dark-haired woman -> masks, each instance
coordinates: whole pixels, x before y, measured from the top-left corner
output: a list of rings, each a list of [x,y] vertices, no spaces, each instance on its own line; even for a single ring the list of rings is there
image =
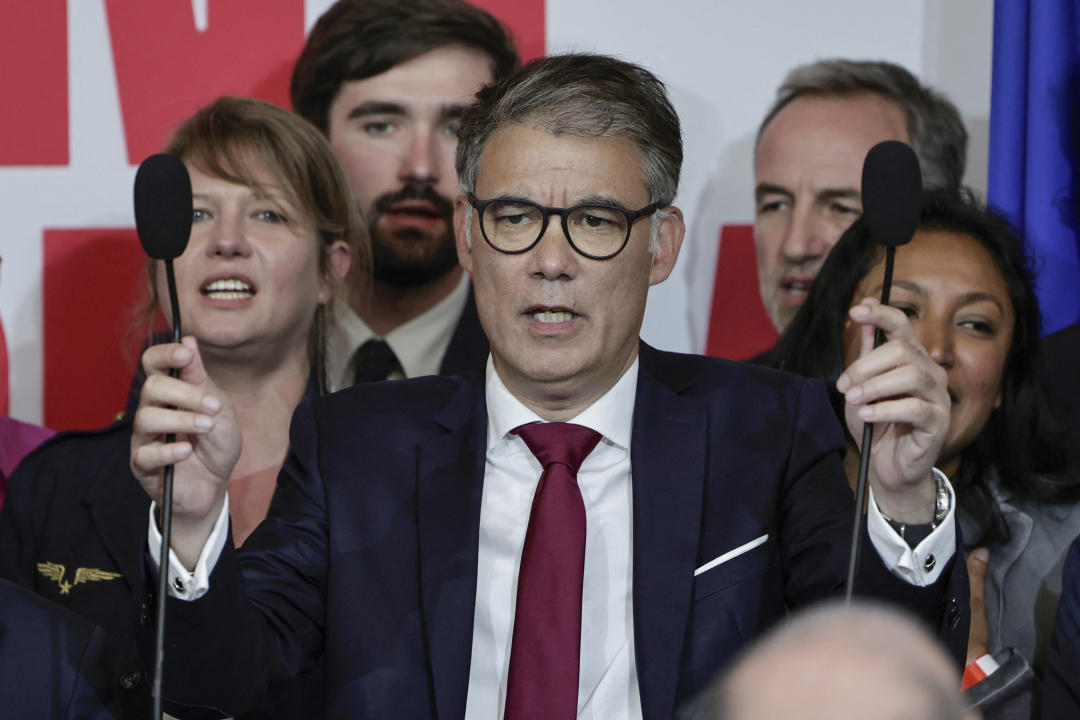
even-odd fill
[[[971,570],[985,571],[985,588],[972,586],[973,612],[969,659],[1013,648],[1037,667],[1041,666],[1060,591],[1062,561],[1070,540],[1080,532],[1080,483],[1068,473],[1058,433],[1049,425],[1037,379],[1039,317],[1032,277],[1022,243],[1007,223],[966,195],[932,192],[925,194],[920,224],[912,242],[897,249],[890,304],[904,311],[930,357],[946,370],[952,403],[949,432],[937,463],[951,478],[958,496],[958,515]],[[777,344],[774,365],[833,384],[865,342],[849,318],[850,309],[880,294],[884,271],[884,249],[869,238],[864,222],[858,221],[845,233],[830,254],[804,305]],[[852,439],[847,466],[852,480],[858,465],[858,452]],[[977,604],[985,597],[985,613]]]

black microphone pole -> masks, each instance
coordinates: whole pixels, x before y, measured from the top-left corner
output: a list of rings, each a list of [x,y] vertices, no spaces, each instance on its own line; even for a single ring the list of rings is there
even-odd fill
[[[190,177],[184,164],[172,155],[158,154],[147,158],[140,166],[136,175],[134,191],[136,226],[143,247],[150,257],[164,261],[173,323],[172,341],[179,344],[182,336],[180,310],[172,259],[182,254],[190,234],[193,210]],[[161,509],[159,521],[162,541],[160,550],[155,632],[152,719],[159,720],[162,716],[162,699],[165,623],[171,531],[174,465],[165,466]],[[175,442],[175,435],[170,433],[164,438],[167,445]],[[174,378],[180,375],[175,367],[168,374]]]
[[[173,496],[174,464],[169,464],[164,469],[162,503],[160,516],[161,546],[159,554],[159,570],[155,626],[154,671],[152,688],[153,708],[153,719],[161,718],[163,712],[162,701],[165,624],[165,612],[168,589],[168,576]],[[180,311],[172,259],[165,259],[166,275],[173,321],[173,343],[180,343],[182,337]],[[176,439],[175,434],[167,433],[165,440],[165,444],[173,444]],[[177,378],[180,370],[173,368],[169,372],[170,377]]]
[[[845,601],[850,603],[854,588],[856,570],[860,559],[863,524],[863,509],[866,504],[868,477],[873,431],[873,423],[864,422],[858,477],[856,488],[854,522],[849,561]],[[881,304],[886,306],[889,302],[896,246],[888,245],[886,251],[884,282],[881,297]],[[877,348],[884,343],[884,331],[875,328],[873,348]]]
[[[885,269],[881,300],[883,306],[889,302],[896,247],[910,241],[917,227],[921,210],[921,173],[916,155],[907,144],[896,141],[885,141],[871,148],[864,162],[862,177],[863,220],[866,224],[871,238],[886,247]],[[864,426],[855,499],[854,519],[846,587],[846,602],[850,603],[854,589],[856,571],[860,560],[864,518],[863,509],[866,504],[867,487],[873,430],[873,424],[867,421]],[[878,327],[874,335],[874,349],[884,343],[884,332]]]

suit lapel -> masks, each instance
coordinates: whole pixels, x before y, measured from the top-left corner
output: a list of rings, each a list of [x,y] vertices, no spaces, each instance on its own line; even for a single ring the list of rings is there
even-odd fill
[[[631,446],[633,510],[633,601],[636,661],[644,718],[669,718],[673,713],[691,597],[693,574],[697,557],[701,507],[707,455],[707,411],[701,399],[679,395],[680,385],[665,385],[658,353],[643,343]]]
[[[106,549],[132,591],[139,593],[143,591],[142,549],[145,545],[150,501],[136,480],[127,469],[127,459],[114,457],[100,463],[101,473],[84,496],[83,501],[88,508],[95,529]],[[118,467],[125,468],[124,477],[118,481],[115,477],[107,477],[106,474]],[[115,453],[126,455],[128,451],[126,443],[124,448],[118,448]],[[74,575],[75,567],[69,570]]]
[[[465,382],[436,422],[443,432],[421,448],[419,457],[417,503],[422,613],[430,657],[432,682],[438,717],[460,717],[464,716],[470,662],[476,583],[480,508],[485,463],[487,420],[482,385]]]

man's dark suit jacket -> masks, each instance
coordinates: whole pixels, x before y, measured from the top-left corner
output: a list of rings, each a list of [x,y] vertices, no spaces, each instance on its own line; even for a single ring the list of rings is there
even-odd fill
[[[79,617],[8,581],[0,579],[0,715],[6,718],[69,718],[73,720],[110,720],[119,717],[103,632]]]
[[[269,516],[237,555],[228,543],[211,576],[211,589],[199,602],[171,604],[166,692],[176,702],[235,711],[255,701],[270,674],[291,674],[325,643],[328,704],[333,717],[459,718],[466,706],[476,583],[479,520],[486,451],[487,413],[481,378],[430,378],[355,387],[298,408],[292,425],[291,448]],[[842,590],[854,504],[841,466],[842,434],[820,383],[717,359],[660,352],[642,345],[632,436],[633,603],[636,663],[645,719],[668,718],[743,646],[786,612]],[[967,583],[962,563],[952,562],[937,585],[918,590],[891,576],[870,547],[865,548],[858,591],[898,599],[928,618],[962,659],[967,637]],[[695,577],[696,568],[766,533],[768,542]]]
[[[483,373],[489,350],[489,343],[478,318],[473,289],[470,284],[466,303],[440,366],[439,375],[446,376],[469,372]]]
[[[1073,467],[1080,468],[1080,371],[1080,324],[1075,324],[1043,338],[1040,343],[1041,365],[1041,376],[1052,415],[1065,432],[1066,448]]]
[[[1062,576],[1062,592],[1053,636],[1048,654],[1044,678],[1044,693],[1042,709],[1042,719],[1051,720],[1062,718],[1080,718],[1080,538],[1076,538],[1069,551]]]

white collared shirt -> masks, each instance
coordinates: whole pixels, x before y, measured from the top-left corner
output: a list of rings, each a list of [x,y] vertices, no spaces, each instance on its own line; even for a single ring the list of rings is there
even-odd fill
[[[578,719],[642,718],[635,663],[632,602],[632,523],[630,441],[638,375],[638,359],[606,394],[569,422],[591,428],[603,437],[579,468],[578,481],[586,511],[586,533],[578,703]],[[476,600],[466,714],[468,720],[502,718],[505,702],[520,561],[534,495],[543,468],[520,437],[509,432],[522,424],[543,421],[510,393],[500,379],[489,356],[485,390],[489,417],[485,475],[481,502]]]
[[[452,292],[427,311],[390,331],[383,339],[390,347],[397,359],[399,367],[391,372],[387,379],[399,379],[438,374],[441,364],[468,299],[470,281],[467,273],[462,273],[462,277]],[[354,384],[354,357],[357,350],[366,342],[376,336],[367,324],[351,309],[341,303],[335,315],[335,323],[329,334],[327,367],[329,390],[336,391]]]

